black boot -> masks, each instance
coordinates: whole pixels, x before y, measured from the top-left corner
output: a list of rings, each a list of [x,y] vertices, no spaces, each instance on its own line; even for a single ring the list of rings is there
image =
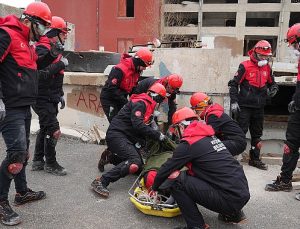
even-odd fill
[[[218,219],[226,223],[237,224],[241,224],[245,223],[246,219],[247,220],[245,215],[243,211],[242,210],[238,212],[239,213],[229,215],[221,214],[218,215]]]
[[[45,164],[44,160],[40,161],[33,161],[32,164],[32,171],[37,171],[44,170],[44,164]]]
[[[98,163],[98,168],[100,172],[104,172],[104,167],[105,165],[110,163],[110,160],[112,156],[112,154],[108,149],[107,147],[103,152],[102,151],[101,157]]]
[[[93,191],[94,191],[102,197],[107,198],[109,195],[109,190],[107,189],[107,185],[106,185],[102,182],[100,177],[97,177],[91,184]]]
[[[28,188],[26,193],[18,193],[15,195],[15,199],[14,202],[16,205],[20,205],[24,204],[28,202],[40,200],[45,198],[46,197],[46,193],[43,191],[38,191],[36,192]]]
[[[34,153],[32,167],[32,171],[37,171],[44,170],[44,149],[45,137],[45,133],[43,129],[40,129],[37,135],[36,140]]]
[[[67,173],[66,169],[60,165],[59,165],[57,161],[53,162],[55,163],[47,163],[46,161],[44,168],[45,172],[53,174],[53,175],[62,176],[66,175]]]
[[[250,167],[251,166],[252,166],[262,170],[268,170],[268,166],[260,160],[260,148],[253,146],[252,145],[249,153],[250,158],[248,163]]]
[[[284,191],[289,192],[293,189],[292,184],[292,182],[291,181],[285,182],[282,180],[280,176],[277,176],[276,180],[271,184],[267,184],[265,188],[266,191]]]
[[[252,166],[262,170],[268,170],[268,166],[259,159],[255,160],[254,159],[250,159],[248,163],[250,167],[251,166]]]
[[[21,220],[19,216],[16,212],[14,212],[9,203],[8,200],[5,200],[0,202],[0,219],[1,221],[4,225],[13,226],[18,224],[21,223]]]

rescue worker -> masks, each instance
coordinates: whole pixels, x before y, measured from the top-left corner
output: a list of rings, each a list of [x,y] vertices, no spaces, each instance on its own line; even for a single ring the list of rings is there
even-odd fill
[[[288,121],[288,124],[286,132],[286,137],[285,144],[283,150],[283,155],[281,171],[280,175],[276,179],[273,183],[266,185],[265,190],[268,191],[290,191],[293,189],[292,182],[293,172],[296,168],[299,157],[300,137],[300,58],[298,61],[298,73],[297,78],[296,89],[291,101],[288,106],[288,110],[290,114]],[[286,40],[289,46],[293,48],[296,56],[300,57],[300,22],[290,27],[288,31],[287,30]],[[296,199],[300,201],[300,193],[296,193]]]
[[[236,121],[231,118],[224,112],[224,108],[220,105],[212,101],[210,97],[206,94],[201,92],[196,92],[191,96],[190,101],[191,107],[201,119],[205,121],[207,125],[211,125],[215,132],[216,137],[218,137],[223,143],[232,155],[235,156],[241,154],[245,150],[247,145],[246,138],[245,134]]]
[[[31,117],[31,113],[30,106],[35,103],[37,92],[37,83],[39,74],[36,63],[37,59],[33,48],[30,44],[31,41],[38,41],[40,37],[51,22],[51,12],[47,4],[40,2],[33,2],[28,5],[19,19],[14,15],[10,15],[0,19],[0,129],[7,148],[6,155],[0,167],[0,219],[3,224],[8,225],[18,225],[21,221],[19,215],[13,211],[9,204],[8,197],[11,181],[14,180],[15,184],[16,193],[14,201],[16,205],[23,204],[32,201],[43,199],[46,195],[44,191],[32,191],[27,185],[25,170],[29,156],[29,144]]]
[[[170,74],[170,75],[163,77],[160,79],[149,78],[139,81],[138,85],[134,88],[132,94],[137,94],[146,93],[151,86],[155,83],[160,83],[166,88],[167,94],[169,111],[168,112],[168,127],[171,123],[171,119],[173,114],[176,110],[177,105],[176,102],[176,95],[179,94],[179,90],[183,83],[183,80],[181,76],[177,74]],[[98,164],[98,168],[102,173],[104,170],[104,166],[109,163],[110,163],[111,156],[111,152],[110,152],[106,149],[102,154]],[[158,129],[156,122],[152,122],[153,127]]]
[[[263,131],[264,111],[264,107],[266,103],[267,96],[274,97],[278,91],[278,87],[274,80],[269,62],[272,56],[272,49],[270,43],[264,40],[260,40],[248,53],[250,59],[242,62],[239,66],[238,70],[232,80],[230,80],[228,84],[229,88],[231,103],[231,112],[237,120],[244,133],[246,134],[249,128],[251,139],[251,148],[249,154],[250,158],[249,165],[263,170],[267,170],[267,165],[260,160],[260,152],[262,145],[261,138]]]
[[[58,110],[58,103],[61,103],[60,109],[64,109],[65,105],[63,86],[64,70],[69,61],[60,54],[47,69],[53,73],[51,77],[47,78],[40,78],[38,86],[38,94],[36,106],[33,106],[34,111],[38,114],[39,119],[40,129],[36,139],[36,142],[32,167],[32,171],[44,170],[49,173],[56,175],[62,176],[67,174],[66,170],[56,161],[56,152],[55,148],[58,140],[61,134],[59,123],[57,118]],[[62,48],[66,40],[69,29],[68,29],[66,21],[61,17],[53,16],[50,30],[40,40],[36,45],[36,51],[39,56],[45,56],[51,49],[51,43],[59,43]],[[45,161],[43,160],[45,155]]]
[[[133,90],[133,94],[137,94],[146,93],[149,88],[155,83],[157,82],[162,84],[166,89],[167,93],[169,111],[168,112],[168,126],[172,124],[172,117],[177,108],[176,99],[176,95],[180,93],[179,89],[180,89],[183,83],[183,77],[177,74],[170,74],[159,79],[149,78],[142,80],[141,80]]]
[[[143,70],[152,65],[154,61],[152,53],[148,48],[141,48],[135,53],[134,57],[127,54],[122,55],[120,63],[113,67],[103,88],[100,95],[100,99],[103,110],[110,124],[113,117],[118,114],[119,110],[128,102],[127,97],[131,94],[133,89],[137,84],[141,74]],[[102,152],[101,157],[98,163],[98,168],[102,173],[104,170],[104,165],[108,163],[112,154],[108,148]]]
[[[152,121],[153,117],[153,113],[157,104],[162,102],[166,96],[166,90],[164,86],[158,83],[156,83],[149,88],[148,92],[136,95],[135,94],[130,97],[130,101],[121,109],[117,116],[115,116],[109,126],[106,137],[107,144],[112,153],[116,155],[120,161],[118,165],[117,165],[109,171],[103,174],[101,178],[96,178],[91,185],[94,191],[103,197],[109,197],[109,191],[106,187],[112,182],[114,182],[125,176],[141,171],[143,163],[141,156],[138,151],[141,147],[145,145],[145,138],[148,137],[155,140],[163,141],[166,137],[159,131],[154,129],[149,125]]]
[[[119,110],[128,102],[127,97],[131,94],[132,90],[137,84],[141,74],[145,69],[153,64],[153,56],[151,51],[147,48],[141,48],[135,53],[134,58],[126,53],[122,55],[120,63],[113,67],[103,88],[102,89],[100,96],[101,105],[108,120],[110,123],[114,116],[118,114]]]
[[[248,183],[242,167],[232,156],[221,141],[215,137],[213,128],[203,122],[197,120],[197,115],[189,108],[185,107],[176,111],[172,117],[172,121],[176,133],[181,141],[173,153],[173,156],[164,163],[157,173],[152,188],[153,191],[158,191],[166,180],[173,179],[173,182],[168,182],[170,187],[171,194],[175,199],[188,226],[179,228],[203,229],[208,227],[205,223],[201,213],[199,211],[197,205],[198,204],[208,209],[219,213],[219,219],[229,223],[240,223],[246,219],[242,209],[248,201],[250,197]],[[179,170],[185,166],[189,169],[188,170],[179,172]]]

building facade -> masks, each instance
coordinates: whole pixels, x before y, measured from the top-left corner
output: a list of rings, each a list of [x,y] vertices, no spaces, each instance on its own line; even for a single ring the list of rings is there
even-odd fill
[[[128,51],[129,47],[135,44],[144,44],[152,41],[153,38],[159,36],[160,22],[160,1],[154,0],[115,0],[111,1],[105,0],[90,0],[83,2],[80,0],[66,0],[62,1],[50,0],[42,0],[51,8],[53,15],[61,16],[75,25],[75,35],[76,39],[75,44],[75,50],[79,51],[94,50],[102,50],[116,52],[121,52]]]
[[[300,21],[300,0],[192,0],[188,1],[176,0],[164,0],[162,11],[163,18],[161,27],[162,29],[161,33],[163,37],[174,40],[187,39],[201,40],[204,48],[228,48],[232,50],[232,57],[238,56],[242,57],[247,55],[248,50],[252,48],[258,40],[264,39],[270,42],[274,51],[275,62],[294,62],[293,58],[284,41],[285,35],[290,26]]]

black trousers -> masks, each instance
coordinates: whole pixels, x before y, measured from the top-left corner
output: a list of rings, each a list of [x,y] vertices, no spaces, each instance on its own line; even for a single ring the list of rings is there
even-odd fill
[[[40,129],[37,135],[33,161],[43,161],[45,156],[46,163],[50,164],[56,162],[56,152],[55,148],[57,143],[57,139],[52,134],[60,129],[59,123],[57,117],[58,111],[58,107],[57,103],[38,101],[36,105],[33,108],[39,117],[39,121]]]
[[[240,113],[237,121],[238,121],[240,127],[241,127],[245,134],[247,133],[249,128],[251,138],[251,142],[250,159],[255,160],[259,160],[260,156],[260,150],[261,149],[257,148],[257,143],[261,141],[261,137],[263,133],[264,112],[264,108],[256,108],[242,107],[241,105],[240,110],[241,108]]]
[[[287,182],[291,180],[293,172],[296,168],[299,157],[300,137],[300,110],[298,110],[294,113],[290,114],[288,122],[288,124],[286,132],[286,139],[285,144],[289,147],[290,151],[290,153],[286,154],[284,152],[283,157],[283,164],[281,168],[281,177],[283,181]]]
[[[102,182],[104,182],[107,186],[110,182],[114,182],[118,180],[123,177],[127,176],[129,173],[129,169],[132,164],[136,164],[139,168],[141,171],[143,163],[140,155],[132,142],[129,141],[125,136],[121,134],[115,135],[113,137],[109,136],[109,132],[106,138],[106,139],[108,147],[112,153],[117,155],[117,156],[120,161],[120,163],[110,170],[102,175]]]
[[[196,177],[187,175],[182,178],[176,181],[174,185],[172,186],[171,191],[172,196],[174,197],[187,224],[188,228],[196,227],[203,228],[205,223],[202,215],[199,211],[197,205],[198,204],[212,211],[223,214],[229,215],[238,213],[243,207],[247,202],[248,200],[235,203],[229,200],[224,198],[221,190],[216,189],[206,182]]]

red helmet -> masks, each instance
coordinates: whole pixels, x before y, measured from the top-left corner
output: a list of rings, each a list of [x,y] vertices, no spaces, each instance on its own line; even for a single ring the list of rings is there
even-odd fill
[[[272,48],[269,42],[265,40],[262,40],[258,42],[257,43],[254,47],[254,51],[255,53],[267,56],[272,56]]]
[[[291,26],[287,32],[285,41],[289,43],[289,45],[293,44],[293,43],[297,42],[297,41],[300,37],[300,23],[297,23],[292,26]]]
[[[42,20],[49,24],[51,24],[52,16],[51,17],[51,12],[47,4],[46,4],[42,2],[32,2],[26,7],[23,13],[23,14],[37,18]]]
[[[212,103],[211,98],[209,96],[204,93],[201,92],[197,92],[193,94],[190,99],[191,108],[195,110],[202,111],[208,106]]]
[[[153,62],[153,56],[151,51],[147,48],[143,47],[144,48],[140,48],[135,54],[135,57],[140,59],[144,62],[147,67],[153,64],[154,60]]]
[[[167,82],[170,87],[175,90],[180,88],[182,86],[183,82],[183,78],[179,75],[175,74],[170,74],[172,75],[167,76]]]
[[[159,95],[164,98],[166,97],[166,90],[164,86],[162,84],[158,83],[154,83],[148,90],[150,92],[155,93]]]
[[[58,29],[62,31],[63,32],[67,33],[70,29],[67,26],[67,22],[62,18],[57,16],[53,16],[52,19],[52,20],[50,28],[54,29]]]
[[[198,119],[198,118],[194,111],[191,109],[187,107],[184,107],[180,109],[175,112],[172,117],[172,124],[174,125],[178,124],[183,121],[185,120],[194,119]]]

